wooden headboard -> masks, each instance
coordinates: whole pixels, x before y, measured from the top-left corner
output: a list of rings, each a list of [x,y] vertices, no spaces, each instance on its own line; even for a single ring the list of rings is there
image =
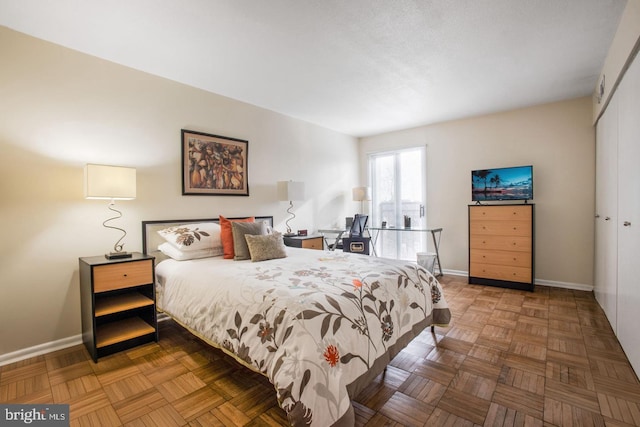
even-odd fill
[[[207,219],[193,219],[171,220],[160,220],[142,221],[142,245],[143,253],[157,257],[156,258],[156,263],[167,258],[166,256],[157,249],[160,244],[164,242],[164,239],[156,232],[162,229],[183,224],[209,222],[219,223],[219,218],[209,218]],[[269,226],[273,227],[273,216],[255,216],[255,221],[265,221]],[[242,218],[239,217],[229,218],[230,220]]]

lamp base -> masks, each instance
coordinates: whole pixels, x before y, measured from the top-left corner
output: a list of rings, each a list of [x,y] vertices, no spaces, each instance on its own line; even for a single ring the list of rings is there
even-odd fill
[[[110,259],[130,258],[132,257],[132,253],[128,252],[111,252],[107,254],[105,254],[105,258]]]

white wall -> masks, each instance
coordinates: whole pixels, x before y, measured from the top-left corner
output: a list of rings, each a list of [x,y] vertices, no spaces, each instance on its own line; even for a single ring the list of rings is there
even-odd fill
[[[594,245],[593,216],[594,212],[595,148],[595,133],[591,121],[591,99],[587,97],[572,100],[410,129],[361,139],[360,144],[361,176],[364,183],[366,176],[367,153],[402,147],[427,145],[427,222],[429,227],[443,227],[440,250],[442,264],[445,269],[466,273],[468,269],[468,224],[467,207],[471,202],[470,170],[532,164],[534,168],[534,198],[536,219],[535,242],[536,279],[563,286],[593,287],[592,268]]]
[[[118,202],[124,213],[122,224],[128,231],[124,250],[141,251],[141,220],[254,215],[274,215],[277,228],[284,230],[287,202],[277,202],[276,181],[292,179],[306,182],[307,201],[295,205],[296,218],[291,224],[294,229],[306,228],[311,231],[343,222],[346,215],[358,207],[351,199],[351,187],[358,185],[357,141],[353,138],[272,112],[104,61],[0,27],[0,192],[0,220],[3,242],[0,249],[0,356],[37,345],[75,336],[80,333],[78,257],[98,255],[109,251],[119,236],[117,232],[104,229],[101,224],[109,213],[105,202],[83,199],[83,167],[85,163],[112,164],[137,168],[138,194],[137,200]],[[182,128],[248,140],[249,197],[181,196],[180,132]]]
[[[599,95],[600,84],[604,76],[604,91],[601,97],[594,96],[593,101],[593,111],[594,121],[596,121],[606,107],[608,100],[612,95],[615,88],[619,83],[626,68],[630,64],[629,60],[632,56],[633,49],[638,49],[638,43],[640,39],[640,0],[628,0],[610,48],[607,54],[604,65],[599,77],[595,93]]]

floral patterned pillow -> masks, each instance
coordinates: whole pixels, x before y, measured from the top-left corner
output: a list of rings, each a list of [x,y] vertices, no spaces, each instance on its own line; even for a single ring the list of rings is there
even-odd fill
[[[246,242],[253,262],[282,258],[287,257],[286,248],[283,241],[282,235],[274,230],[273,234],[259,235],[245,235]]]
[[[213,250],[218,255],[223,254],[221,238],[220,236],[221,230],[219,224],[211,222],[205,223],[197,223],[183,224],[171,227],[158,231],[158,234],[165,240],[177,249],[184,251],[191,251],[207,249]]]

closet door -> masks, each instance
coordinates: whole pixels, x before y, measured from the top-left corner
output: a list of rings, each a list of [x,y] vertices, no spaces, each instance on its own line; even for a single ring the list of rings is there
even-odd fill
[[[615,333],[617,326],[617,233],[616,226],[617,204],[617,154],[618,132],[618,110],[617,95],[614,96],[597,125],[596,134],[596,201],[595,224],[595,254],[594,277],[595,282],[594,291],[596,298],[603,309]]]
[[[640,59],[636,59],[627,72],[618,89],[619,96],[618,169],[618,219],[617,223],[618,239],[618,294],[617,309],[618,313],[617,336],[637,374],[640,374],[640,334],[637,329],[640,322],[640,262],[638,258],[640,253],[640,82]]]

